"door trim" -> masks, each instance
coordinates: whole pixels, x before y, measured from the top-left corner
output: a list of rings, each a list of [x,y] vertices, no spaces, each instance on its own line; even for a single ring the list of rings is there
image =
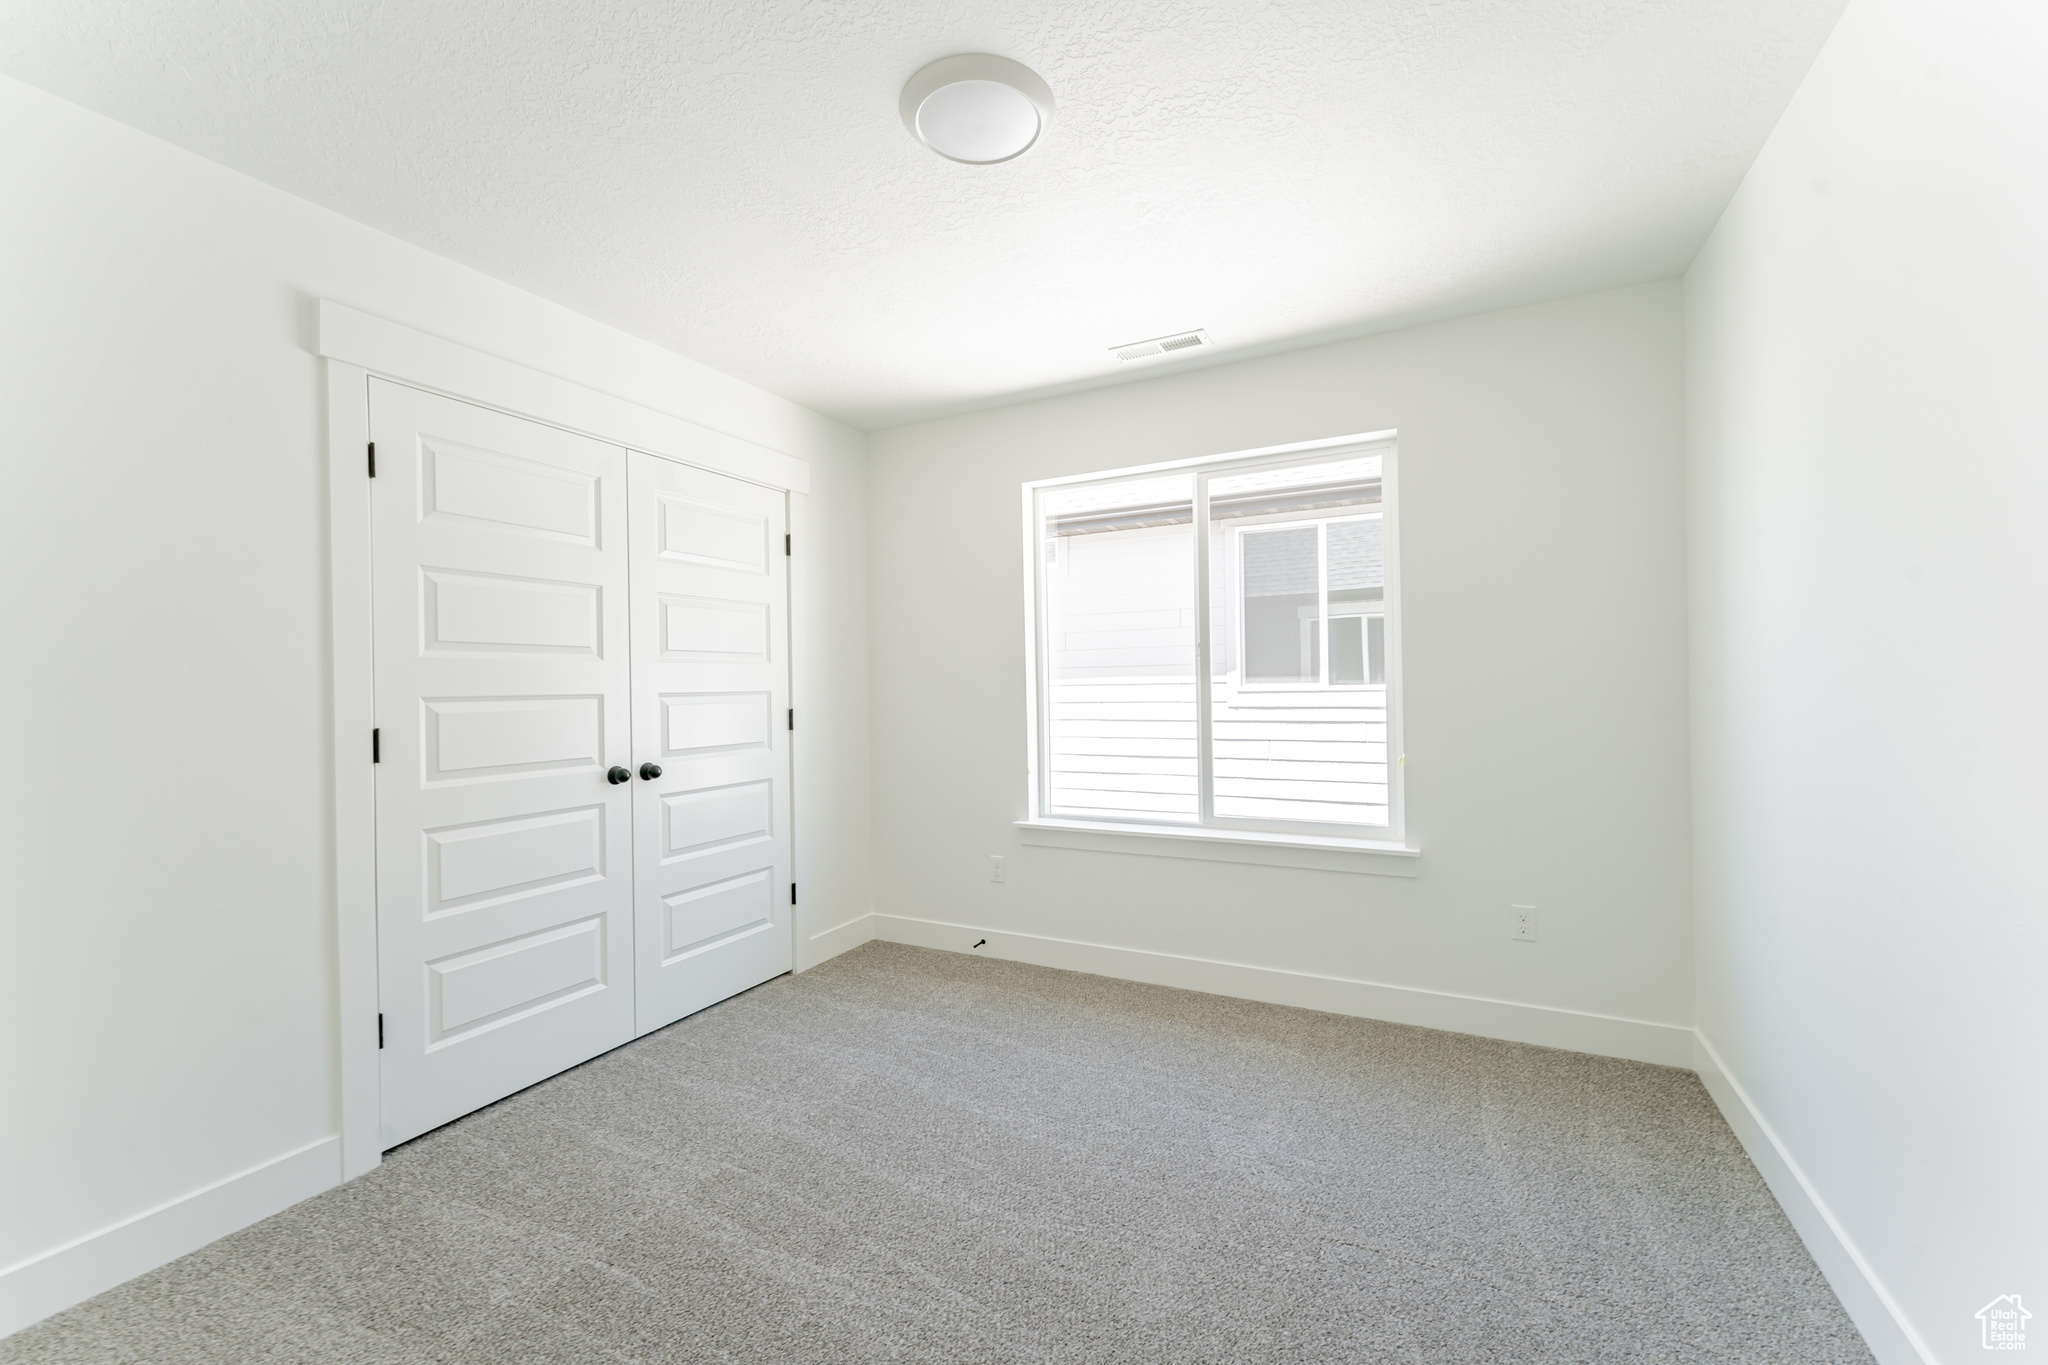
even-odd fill
[[[793,493],[810,492],[809,462],[649,407],[322,298],[319,307],[317,354],[409,385],[616,444]]]
[[[329,488],[333,714],[332,750],[335,842],[336,979],[341,1179],[352,1179],[381,1163],[375,799],[369,748],[375,718],[371,599],[372,529],[368,472],[369,378],[381,378],[792,494],[809,493],[809,462],[642,405],[323,299],[319,302],[318,354],[324,362]],[[793,584],[789,635],[793,646],[795,609]],[[792,527],[802,500],[790,498]],[[792,669],[791,704],[797,703]]]

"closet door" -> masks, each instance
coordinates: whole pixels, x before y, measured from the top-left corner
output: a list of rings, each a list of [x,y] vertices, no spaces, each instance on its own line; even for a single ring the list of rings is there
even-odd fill
[[[790,862],[786,516],[784,494],[635,452],[630,460],[635,798],[637,1031],[647,1032],[793,968]]]
[[[614,783],[630,759],[626,455],[619,447],[375,379],[369,393],[377,475],[372,486],[376,701],[380,754],[376,773],[383,1142],[401,1142],[628,1040],[633,1035],[632,782]]]

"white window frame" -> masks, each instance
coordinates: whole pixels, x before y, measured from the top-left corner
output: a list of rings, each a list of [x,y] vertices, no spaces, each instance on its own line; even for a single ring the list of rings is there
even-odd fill
[[[1025,561],[1027,684],[1027,815],[1018,824],[1032,843],[1416,876],[1418,850],[1409,843],[1404,776],[1403,714],[1397,432],[1385,431],[1028,482],[1022,487]],[[1382,457],[1380,518],[1384,537],[1383,639],[1387,721],[1388,822],[1384,825],[1257,821],[1215,816],[1213,737],[1209,480],[1216,475],[1251,468],[1370,454]],[[1044,617],[1048,569],[1039,510],[1040,495],[1046,490],[1184,471],[1194,475],[1197,778],[1199,795],[1197,823],[1136,817],[1107,819],[1049,810],[1046,793],[1050,650]],[[1275,690],[1363,691],[1374,684],[1254,684],[1246,691]],[[1322,641],[1322,672],[1328,676],[1328,642]],[[1319,519],[1292,515],[1274,526]],[[1242,639],[1235,642],[1242,686]]]

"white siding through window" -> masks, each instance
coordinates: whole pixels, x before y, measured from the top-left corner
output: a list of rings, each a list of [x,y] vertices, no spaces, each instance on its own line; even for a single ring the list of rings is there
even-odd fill
[[[1321,697],[1296,693],[1243,694],[1232,702],[1228,684],[1214,684],[1217,711],[1214,726],[1216,813],[1243,819],[1367,824],[1384,823],[1387,803],[1387,736],[1384,687]],[[1188,818],[1196,811],[1197,785],[1193,681],[1122,677],[1056,680],[1050,700],[1049,809],[1106,818]]]

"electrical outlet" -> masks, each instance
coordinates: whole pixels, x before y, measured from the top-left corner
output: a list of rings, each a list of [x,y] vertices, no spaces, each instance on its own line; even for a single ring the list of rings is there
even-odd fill
[[[1537,942],[1537,907],[1526,905],[1511,905],[1512,926],[1511,937],[1517,941]]]
[[[990,880],[995,883],[1004,883],[1006,879],[1005,862],[1004,856],[990,856],[991,872]]]

